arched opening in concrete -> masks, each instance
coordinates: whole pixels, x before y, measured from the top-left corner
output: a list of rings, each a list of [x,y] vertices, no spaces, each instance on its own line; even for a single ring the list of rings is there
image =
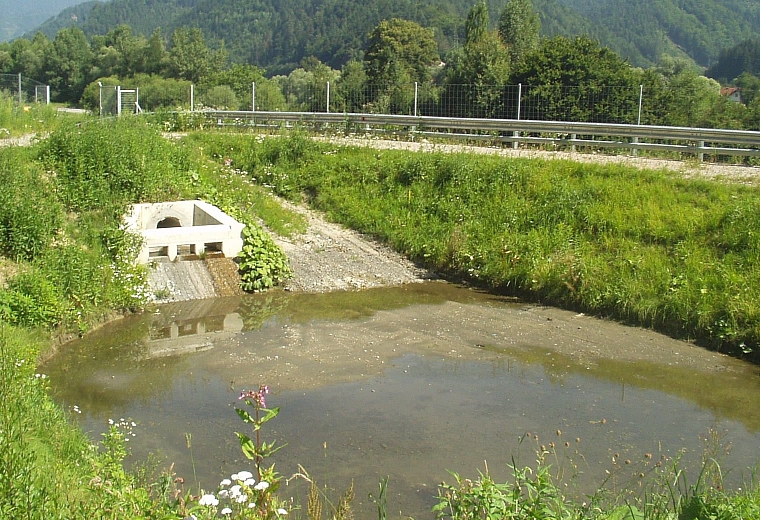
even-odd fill
[[[157,223],[156,228],[159,229],[168,228],[181,227],[181,224],[178,218],[172,217],[166,217]]]

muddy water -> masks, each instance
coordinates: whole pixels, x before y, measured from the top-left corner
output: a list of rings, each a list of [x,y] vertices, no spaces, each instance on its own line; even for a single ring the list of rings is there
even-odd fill
[[[239,392],[265,383],[272,387],[268,405],[281,407],[281,414],[264,429],[265,438],[288,445],[273,458],[281,475],[296,474],[299,463],[336,497],[354,481],[357,518],[372,518],[376,507],[368,498],[382,477],[389,476],[388,514],[430,519],[437,482],[452,481],[447,469],[474,478],[486,462],[493,475],[504,480],[513,456],[522,465],[533,464],[538,446],[556,447],[548,462],[571,477],[570,488],[581,494],[593,490],[610,469],[615,476],[611,484],[637,486],[635,474],[650,471],[652,461],[684,452],[682,465],[696,464],[704,449],[703,439],[712,431],[732,450],[721,461],[737,484],[760,457],[760,380],[756,367],[645,331],[550,308],[526,305],[444,283],[425,283],[396,288],[316,295],[278,293],[162,306],[152,313],[123,320],[67,346],[41,370],[50,376],[53,396],[70,411],[96,440],[110,419],[128,418],[138,423],[130,442],[136,460],[154,452],[192,486],[196,480],[206,489],[214,489],[220,479],[249,466],[242,457],[234,431],[245,431],[234,410]],[[304,487],[295,481],[282,492],[305,504]]]

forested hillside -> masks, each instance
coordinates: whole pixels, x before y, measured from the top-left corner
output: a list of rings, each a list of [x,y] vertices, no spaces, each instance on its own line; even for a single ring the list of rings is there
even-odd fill
[[[63,27],[74,25],[82,29],[86,35],[104,34],[119,24],[127,24],[138,34],[149,35],[159,26],[165,35],[182,26],[199,27],[209,42],[223,42],[230,57],[235,62],[255,64],[264,67],[271,73],[282,73],[293,69],[304,57],[314,56],[336,69],[352,58],[360,57],[370,31],[382,20],[396,17],[414,21],[425,27],[433,28],[442,56],[461,43],[466,14],[475,2],[471,0],[370,0],[363,2],[348,0],[116,0],[106,3],[90,2],[67,9],[40,27],[51,38]],[[747,0],[653,0],[646,2],[630,2],[626,0],[537,0],[533,3],[541,18],[542,34],[546,36],[587,34],[608,46],[636,66],[650,66],[658,62],[663,54],[690,59],[704,67],[714,64],[721,51],[760,32],[760,6]],[[489,0],[488,5],[493,25],[507,0]]]
[[[77,4],[82,0],[29,0],[22,3],[21,0],[0,0],[0,41],[6,41],[21,35],[30,29],[40,25],[52,15],[70,6]]]
[[[649,0],[645,2],[632,2],[628,0],[558,0],[563,4],[581,14],[594,23],[617,35],[621,40],[626,41],[644,57],[650,60],[655,60],[664,53],[671,55],[685,54],[702,66],[708,66],[715,62],[722,50],[756,34],[760,29],[760,2],[745,0]]]

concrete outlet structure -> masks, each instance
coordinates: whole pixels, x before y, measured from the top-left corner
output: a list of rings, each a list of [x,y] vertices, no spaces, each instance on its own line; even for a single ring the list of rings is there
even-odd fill
[[[199,200],[182,201],[150,204],[137,204],[132,206],[131,213],[124,218],[126,230],[143,236],[143,246],[138,257],[138,263],[147,263],[152,260],[167,258],[171,261],[182,255],[199,255],[205,252],[220,252],[229,258],[233,258],[242,250],[243,242],[241,234],[245,225],[237,221],[214,206]]]

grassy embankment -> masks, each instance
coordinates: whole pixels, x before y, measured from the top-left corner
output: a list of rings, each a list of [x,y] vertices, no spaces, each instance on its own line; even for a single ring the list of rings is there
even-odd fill
[[[581,164],[570,161],[502,158],[461,154],[429,154],[360,148],[340,148],[299,137],[256,143],[256,138],[217,134],[198,134],[193,137],[205,149],[224,157],[282,196],[298,199],[305,193],[313,204],[338,222],[377,237],[422,264],[447,275],[535,301],[649,327],[726,352],[749,357],[760,350],[760,189],[716,181],[686,180],[666,171],[641,170],[621,165]]]
[[[127,261],[134,243],[118,229],[118,217],[129,202],[200,197],[250,217],[254,212],[280,233],[302,224],[270,202],[257,187],[206,159],[232,159],[233,166],[248,170],[255,181],[296,199],[304,193],[336,219],[391,242],[400,250],[438,270],[532,298],[661,327],[728,346],[742,342],[749,349],[755,328],[751,303],[753,263],[744,250],[754,249],[752,222],[739,218],[744,210],[750,218],[756,199],[752,189],[677,181],[662,173],[556,163],[344,149],[318,145],[300,137],[274,139],[198,134],[181,143],[169,143],[140,122],[128,121],[63,128],[53,133],[50,139],[28,150],[0,150],[0,173],[4,181],[0,218],[2,269],[7,286],[0,291],[0,311],[5,322],[0,339],[0,377],[3,409],[0,422],[0,518],[183,518],[188,509],[171,494],[171,478],[148,479],[145,473],[126,472],[121,464],[124,454],[121,429],[113,428],[98,451],[67,420],[66,413],[52,405],[45,391],[45,378],[35,376],[34,361],[50,344],[50,336],[68,331],[84,332],[105,313],[142,307],[144,274]],[[509,501],[515,491],[509,486],[496,487],[485,478],[451,491],[442,501],[444,511],[464,519],[473,504],[505,504],[516,511],[512,518],[623,518],[635,509],[593,509],[567,501],[543,471],[518,482],[541,487],[540,499],[523,498],[519,508]],[[755,486],[730,495],[706,486],[683,490],[690,500],[668,499],[663,489],[658,506],[645,509],[648,518],[675,518],[674,513],[700,509],[699,519],[726,512],[739,519],[760,508],[760,493]],[[700,320],[676,320],[677,301],[708,294],[715,304],[696,308],[710,327],[700,327]]]

